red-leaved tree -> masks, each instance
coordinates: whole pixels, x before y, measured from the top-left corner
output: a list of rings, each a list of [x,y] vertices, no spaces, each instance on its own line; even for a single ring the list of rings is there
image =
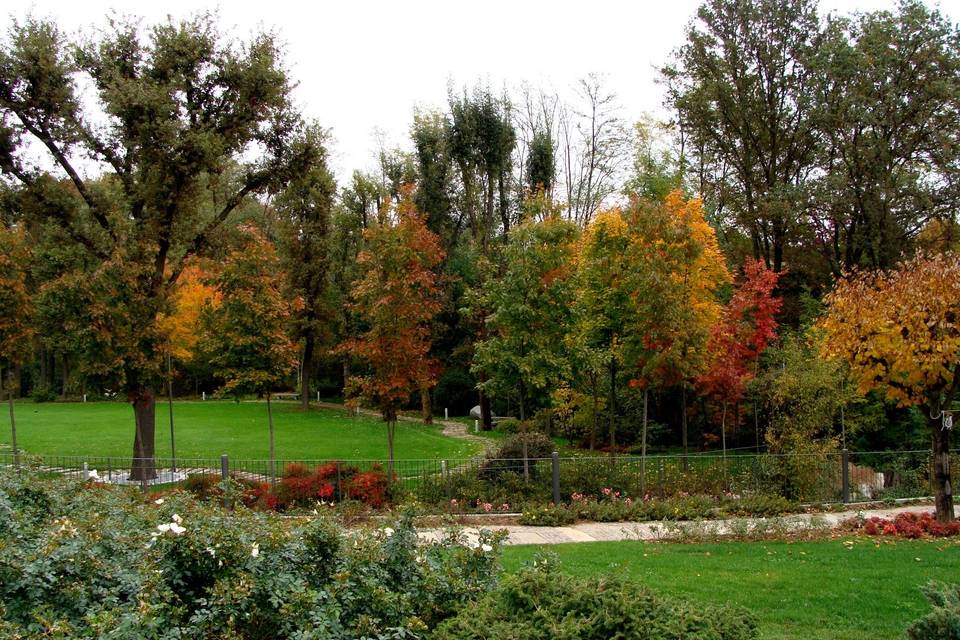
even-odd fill
[[[439,311],[437,276],[434,270],[444,256],[438,237],[427,228],[424,219],[416,210],[412,197],[413,189],[408,186],[403,189],[398,205],[387,204],[379,213],[377,222],[364,231],[365,246],[357,258],[361,274],[352,286],[352,307],[365,327],[360,336],[344,341],[338,349],[364,362],[367,373],[348,379],[348,395],[359,396],[379,409],[387,426],[389,465],[388,475],[392,478],[394,462],[394,438],[398,411],[416,391],[434,386],[438,370],[437,362],[430,355],[430,322]]]
[[[742,400],[747,384],[755,375],[755,364],[759,356],[776,336],[776,316],[783,302],[773,295],[780,274],[768,269],[761,260],[749,260],[744,266],[744,276],[718,322],[713,326],[707,348],[709,366],[696,381],[701,390],[721,406],[721,437],[724,456],[726,451],[726,416],[729,405],[738,403]]]

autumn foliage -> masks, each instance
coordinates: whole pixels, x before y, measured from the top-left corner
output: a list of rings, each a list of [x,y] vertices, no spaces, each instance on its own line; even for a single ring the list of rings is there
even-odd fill
[[[438,364],[430,355],[430,321],[439,311],[437,275],[434,270],[444,255],[437,236],[428,229],[413,203],[412,189],[406,188],[398,205],[388,205],[380,212],[379,221],[364,232],[365,248],[359,253],[357,261],[362,274],[352,286],[352,307],[367,328],[361,334],[342,343],[339,350],[363,361],[367,368],[367,373],[352,378],[349,382],[355,392],[380,410],[387,421],[395,421],[399,408],[422,386],[433,386]]]

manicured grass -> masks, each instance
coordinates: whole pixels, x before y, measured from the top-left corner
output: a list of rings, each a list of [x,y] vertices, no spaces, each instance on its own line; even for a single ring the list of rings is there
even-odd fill
[[[930,580],[960,582],[960,543],[915,541],[877,542],[873,539],[855,538],[850,550],[839,540],[804,542],[733,542],[714,544],[669,544],[626,542],[565,544],[543,548],[530,546],[505,547],[503,562],[506,570],[514,570],[533,559],[541,549],[558,554],[563,572],[584,576],[617,576],[641,582],[659,593],[687,596],[703,602],[738,604],[757,614],[763,639],[820,639],[853,640],[906,638],[904,632],[909,622],[930,610],[918,588]]]
[[[129,404],[118,402],[74,403],[34,403],[27,401],[16,404],[19,447],[33,454],[128,456],[132,453],[134,430],[133,412]],[[383,422],[373,417],[349,417],[337,410],[313,409],[305,414],[296,402],[274,402],[273,407],[277,459],[385,459],[387,455],[386,429]],[[174,404],[175,434],[178,458],[213,458],[225,452],[234,459],[266,459],[268,455],[268,429],[265,403],[256,401],[183,401]],[[395,447],[397,459],[424,459],[469,457],[481,449],[476,443],[441,435],[442,428],[401,421],[397,427]],[[167,457],[170,453],[168,412],[166,402],[157,402],[156,445],[158,457]],[[10,442],[9,424],[0,418],[0,444]]]

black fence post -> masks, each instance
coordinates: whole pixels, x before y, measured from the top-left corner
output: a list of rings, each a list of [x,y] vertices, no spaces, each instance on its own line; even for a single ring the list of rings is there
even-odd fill
[[[844,448],[841,455],[842,465],[842,499],[843,503],[849,503],[850,499],[849,467],[849,453],[848,449]]]
[[[337,460],[336,465],[336,473],[337,499],[338,503],[342,502],[343,500],[342,482],[341,475],[341,462]]]
[[[552,475],[553,501],[554,505],[560,505],[560,468],[559,453],[555,451],[552,454]]]
[[[221,478],[224,483],[229,479],[229,462],[227,454],[222,454],[220,459],[221,467]],[[223,506],[226,508],[230,508],[230,502],[226,491],[223,500]]]

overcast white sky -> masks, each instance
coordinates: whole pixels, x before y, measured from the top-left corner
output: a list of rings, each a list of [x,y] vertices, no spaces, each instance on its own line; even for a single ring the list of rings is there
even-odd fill
[[[566,93],[578,78],[590,72],[604,73],[610,88],[618,94],[626,118],[633,121],[644,112],[658,112],[662,99],[655,69],[667,60],[671,50],[682,43],[684,27],[696,11],[699,0],[640,1],[582,0],[486,0],[479,2],[428,0],[385,1],[357,0],[298,2],[275,0],[220,2],[177,0],[125,2],[118,0],[38,0],[20,3],[7,11],[16,16],[54,17],[68,32],[100,25],[111,10],[144,17],[147,22],[182,17],[203,9],[217,9],[223,26],[241,39],[259,28],[274,29],[287,44],[286,61],[299,85],[295,95],[304,113],[334,131],[334,168],[341,180],[355,169],[372,166],[376,128],[384,131],[388,142],[404,143],[415,106],[440,107],[445,106],[448,82],[473,85],[479,80],[496,87],[515,87],[524,81]],[[821,11],[847,12],[894,7],[894,0],[821,0]],[[960,1],[937,4],[955,23],[960,17]]]

